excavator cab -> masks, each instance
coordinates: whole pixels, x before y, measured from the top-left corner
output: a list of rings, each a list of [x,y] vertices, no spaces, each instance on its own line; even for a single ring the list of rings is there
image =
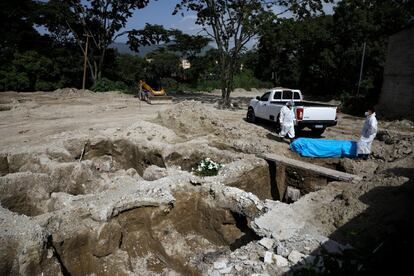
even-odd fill
[[[155,90],[143,80],[140,80],[139,85],[139,93],[138,95],[139,99],[145,101],[150,104],[171,104],[172,102],[172,97],[167,95],[166,91],[162,88],[159,90]]]

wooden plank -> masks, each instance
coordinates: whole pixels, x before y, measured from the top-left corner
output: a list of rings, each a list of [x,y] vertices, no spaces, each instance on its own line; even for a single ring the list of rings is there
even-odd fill
[[[271,161],[288,166],[304,170],[310,171],[313,173],[337,180],[353,182],[357,182],[363,180],[360,176],[339,171],[312,164],[298,160],[293,159],[278,155],[272,154],[266,154],[258,156],[268,161]]]

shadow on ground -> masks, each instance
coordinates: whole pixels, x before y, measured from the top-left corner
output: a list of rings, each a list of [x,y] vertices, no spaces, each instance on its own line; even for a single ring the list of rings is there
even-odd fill
[[[305,267],[298,265],[290,270],[286,275],[313,275],[317,274],[326,275],[407,275],[407,272],[412,270],[412,250],[414,246],[414,195],[414,169],[402,168],[397,168],[386,171],[389,175],[409,177],[403,185],[395,186],[385,181],[385,186],[376,187],[359,197],[360,201],[369,206],[366,210],[331,234],[330,238],[342,244],[350,244],[354,249],[345,250],[343,255],[328,254],[322,245],[310,255],[316,255],[320,252],[325,263],[325,272],[318,271],[316,259],[312,264]]]

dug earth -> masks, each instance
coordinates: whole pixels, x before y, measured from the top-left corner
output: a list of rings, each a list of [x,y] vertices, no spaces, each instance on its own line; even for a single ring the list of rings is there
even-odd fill
[[[269,275],[322,273],[333,274],[346,271],[347,275],[404,271],[410,263],[408,250],[413,248],[414,199],[413,180],[414,166],[413,157],[414,127],[410,121],[380,122],[380,130],[374,143],[372,157],[366,161],[347,159],[303,159],[289,151],[288,144],[277,139],[273,126],[266,124],[250,124],[244,120],[247,103],[257,94],[239,89],[234,94],[235,108],[222,110],[217,103],[221,96],[218,92],[174,95],[174,105],[148,105],[131,96],[116,92],[96,93],[85,90],[63,89],[53,92],[38,92],[28,93],[0,92],[0,275],[11,275]],[[281,198],[272,172],[267,162],[259,157],[264,153],[270,153],[315,164],[360,176],[360,182],[341,182],[315,175],[301,168],[283,168],[283,181],[288,187],[288,197]],[[338,125],[327,130],[324,135],[331,139],[357,139],[364,119],[339,113]],[[200,161],[207,158],[224,165],[215,176],[201,176],[194,173]]]

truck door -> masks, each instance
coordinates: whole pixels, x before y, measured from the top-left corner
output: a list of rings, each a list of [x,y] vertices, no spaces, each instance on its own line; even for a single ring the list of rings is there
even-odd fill
[[[269,100],[270,104],[267,107],[266,118],[272,121],[277,121],[280,110],[284,104],[281,102],[282,98],[282,91],[275,91],[273,94],[273,98]]]
[[[256,116],[260,118],[267,119],[269,118],[267,117],[266,116],[266,110],[269,103],[269,98],[271,93],[269,92],[265,92],[267,93],[263,94],[258,103],[256,111]]]

